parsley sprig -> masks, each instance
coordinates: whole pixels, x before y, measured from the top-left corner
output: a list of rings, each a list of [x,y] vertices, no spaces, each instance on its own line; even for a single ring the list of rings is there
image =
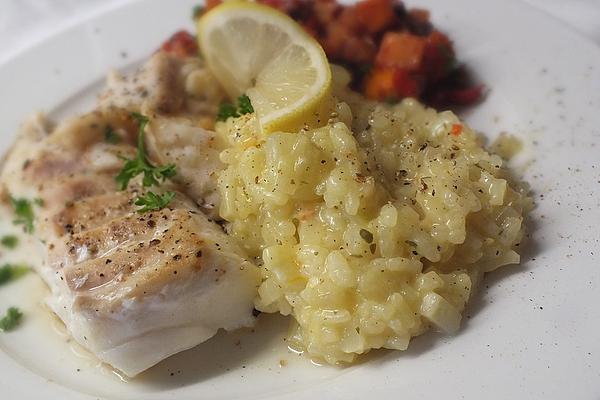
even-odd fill
[[[10,307],[7,311],[6,315],[0,320],[0,331],[6,332],[12,330],[18,326],[23,316],[23,315],[19,309],[15,307]]]
[[[131,179],[138,175],[143,174],[142,183],[143,187],[157,186],[162,182],[176,175],[176,166],[172,164],[161,166],[155,166],[147,158],[144,142],[145,128],[149,122],[149,118],[139,113],[132,113],[131,115],[138,123],[137,153],[134,159],[127,159],[123,168],[115,179],[118,182],[120,190],[126,189]],[[168,191],[160,195],[150,191],[137,198],[134,204],[141,207],[138,212],[143,213],[149,211],[159,210],[167,206],[169,202],[173,199],[176,193]]]
[[[167,191],[161,195],[150,191],[143,195],[138,197],[134,204],[143,208],[138,209],[138,213],[144,213],[150,211],[154,211],[159,210],[167,206],[170,202],[175,196],[175,192]]]
[[[245,94],[238,97],[237,101],[237,105],[227,102],[220,105],[217,116],[217,121],[225,121],[231,117],[239,117],[242,115],[254,112],[254,110],[249,97]]]
[[[0,286],[7,283],[17,279],[26,274],[30,271],[29,267],[22,265],[5,264],[0,267]]]
[[[138,175],[143,174],[143,186],[147,187],[159,184],[167,179],[176,175],[176,168],[174,164],[170,164],[162,166],[155,166],[147,158],[144,142],[145,128],[149,121],[147,117],[138,113],[132,113],[131,116],[137,120],[139,132],[137,142],[137,153],[135,159],[126,159],[125,165],[116,178],[119,185],[120,190],[126,189],[130,180]]]

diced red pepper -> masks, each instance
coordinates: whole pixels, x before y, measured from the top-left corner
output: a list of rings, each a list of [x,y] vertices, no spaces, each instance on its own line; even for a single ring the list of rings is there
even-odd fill
[[[426,42],[424,38],[405,32],[387,32],[384,36],[375,60],[376,66],[399,68],[414,71],[420,69],[423,59],[424,53],[426,46]]]
[[[177,32],[168,39],[161,47],[162,50],[169,53],[181,58],[190,57],[198,55],[198,48],[197,43],[195,37],[186,31],[182,30]]]
[[[451,134],[454,136],[458,136],[462,133],[463,129],[463,128],[462,124],[453,124],[451,130]]]

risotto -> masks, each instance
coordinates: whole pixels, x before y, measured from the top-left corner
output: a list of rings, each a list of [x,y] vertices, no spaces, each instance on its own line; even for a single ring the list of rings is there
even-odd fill
[[[262,279],[255,305],[258,310],[294,316],[294,325],[289,341],[294,348],[329,363],[352,362],[356,356],[375,348],[406,349],[411,338],[433,327],[451,334],[459,329],[462,311],[482,275],[501,266],[519,262],[518,248],[523,236],[523,219],[532,204],[524,188],[510,177],[500,157],[484,150],[480,137],[450,112],[437,112],[409,98],[394,106],[366,102],[356,95],[337,89],[337,109],[324,127],[261,136],[252,113],[217,124],[217,133],[225,149],[220,155],[227,168],[219,175],[218,188],[221,196],[220,215],[229,222],[227,230],[261,265]]]

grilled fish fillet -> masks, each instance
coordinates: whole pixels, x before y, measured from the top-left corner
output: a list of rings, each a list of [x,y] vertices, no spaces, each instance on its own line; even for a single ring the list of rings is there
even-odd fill
[[[221,328],[231,330],[253,324],[253,302],[260,279],[258,268],[246,259],[242,250],[232,243],[219,226],[213,222],[174,184],[167,183],[152,191],[171,190],[177,194],[166,209],[139,214],[133,203],[143,188],[133,180],[126,191],[118,191],[115,177],[124,164],[121,157],[132,158],[135,153],[136,125],[127,112],[113,108],[109,111],[97,111],[65,122],[53,128],[40,116],[33,117],[25,125],[5,163],[0,177],[5,195],[43,199],[43,207],[36,209],[35,234],[45,245],[45,262],[36,268],[52,291],[47,303],[62,320],[74,338],[102,360],[130,376],[134,376],[173,354],[192,347],[210,338]],[[108,125],[114,129],[121,139],[117,145],[104,142],[104,131]]]
[[[201,209],[213,219],[219,219],[218,210],[219,196],[217,190],[217,172],[225,168],[218,157],[223,147],[217,141],[215,133],[212,129],[219,104],[224,100],[224,93],[213,76],[197,57],[184,59],[159,51],[135,72],[127,76],[114,72],[109,75],[106,88],[99,98],[98,109],[110,111],[115,108],[138,112],[153,116],[147,132],[148,150],[154,159],[164,164],[175,163],[178,168],[178,174],[173,178],[197,204]]]

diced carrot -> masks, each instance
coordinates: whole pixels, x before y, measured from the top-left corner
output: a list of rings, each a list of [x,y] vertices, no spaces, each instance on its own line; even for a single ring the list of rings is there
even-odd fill
[[[198,48],[197,43],[194,36],[186,31],[182,30],[177,32],[168,39],[160,48],[164,51],[170,53],[178,57],[184,58],[198,55]]]
[[[392,23],[394,19],[394,12],[392,0],[362,0],[353,7],[357,12],[357,17],[363,27],[370,33],[377,33],[382,31]]]
[[[387,32],[384,36],[375,60],[377,66],[393,67],[405,69],[412,71],[418,70],[421,66],[426,45],[425,39],[405,32]]]

